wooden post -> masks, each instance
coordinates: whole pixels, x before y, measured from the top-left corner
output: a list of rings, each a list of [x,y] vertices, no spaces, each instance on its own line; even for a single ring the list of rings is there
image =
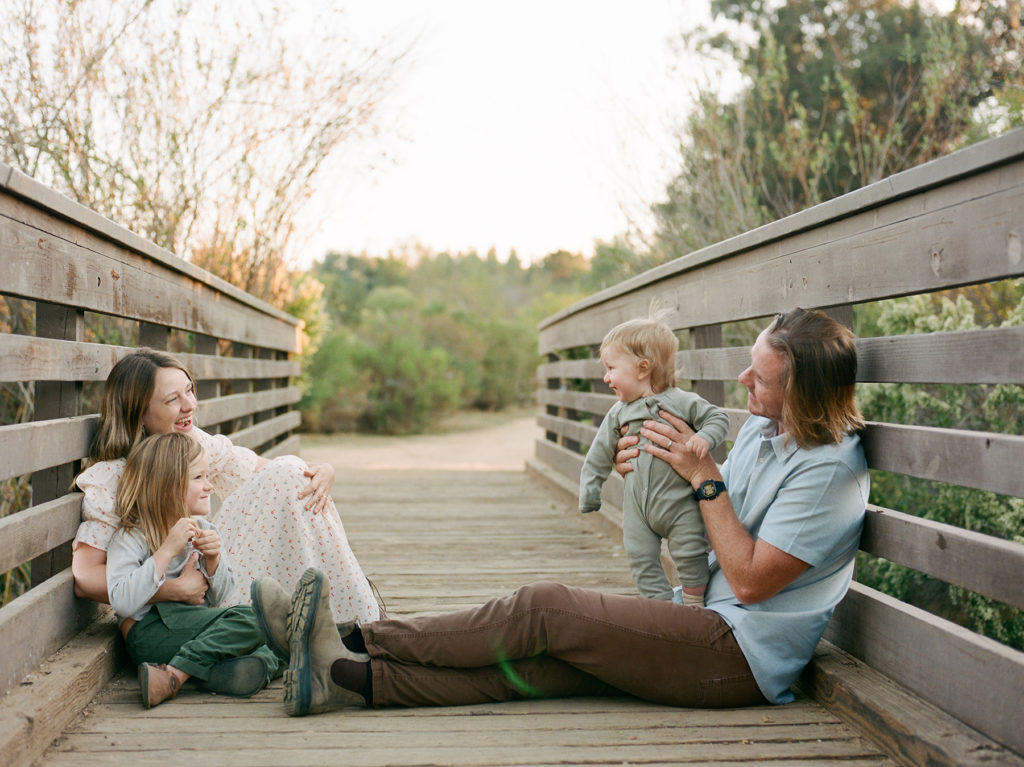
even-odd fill
[[[81,413],[82,385],[80,381],[40,381],[35,384],[34,420],[46,420],[78,415]],[[79,342],[83,341],[84,311],[46,302],[36,302],[36,336]],[[31,476],[32,504],[39,505],[67,494],[81,465],[80,460],[34,472]],[[33,559],[31,563],[31,586],[34,587],[68,567],[71,561],[71,543],[67,542]]]
[[[722,344],[722,328],[720,324],[695,327],[691,331],[691,349],[699,349],[720,348]],[[725,390],[724,381],[712,381],[702,380],[693,382],[693,392],[711,403],[720,407],[724,406]],[[726,457],[725,445],[721,444],[711,454],[717,463],[722,463]]]

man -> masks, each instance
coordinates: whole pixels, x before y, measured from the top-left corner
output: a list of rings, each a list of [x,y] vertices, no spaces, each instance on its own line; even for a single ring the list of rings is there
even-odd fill
[[[482,606],[445,615],[336,627],[332,624],[323,576],[308,570],[291,598],[269,578],[253,583],[253,594],[271,638],[288,645],[291,656],[285,679],[285,709],[294,716],[351,705],[453,705],[544,696],[631,694],[654,702],[693,707],[725,707],[792,700],[790,686],[808,660],[851,579],[868,495],[868,475],[857,431],[863,425],[854,401],[856,354],[852,332],[822,313],[798,309],[781,315],[760,334],[751,351],[751,364],[738,378],[747,387],[750,413],[721,472],[710,457],[698,458],[682,447],[693,432],[685,423],[663,411],[667,424],[648,421],[642,434],[653,442],[644,449],[669,463],[693,487],[713,550],[706,608],[680,606],[666,601],[606,594],[553,583],[532,584]],[[638,454],[636,437],[623,437],[616,460],[623,474]]]

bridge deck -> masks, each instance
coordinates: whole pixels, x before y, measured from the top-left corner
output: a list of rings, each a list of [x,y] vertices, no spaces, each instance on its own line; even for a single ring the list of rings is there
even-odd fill
[[[890,765],[894,763],[819,706],[805,698],[786,706],[720,711],[678,710],[630,699],[577,699],[415,710],[356,710],[298,719],[283,714],[280,681],[251,700],[237,701],[186,690],[174,701],[147,712],[141,707],[133,673],[116,677],[43,757],[42,765],[168,765],[192,756],[208,765],[353,765],[680,764],[732,764],[763,760],[776,765]],[[339,474],[335,494],[358,558],[377,583],[391,613],[405,615],[445,611],[471,605],[530,581],[545,578],[616,592],[633,592],[621,544],[597,528],[597,521],[577,515],[520,471],[364,471]]]

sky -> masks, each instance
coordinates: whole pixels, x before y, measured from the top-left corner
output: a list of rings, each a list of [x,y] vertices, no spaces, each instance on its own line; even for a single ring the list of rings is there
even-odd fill
[[[408,252],[418,245],[434,251],[486,253],[492,246],[503,261],[513,247],[521,261],[532,262],[560,248],[590,256],[596,240],[608,241],[631,228],[649,229],[649,205],[659,198],[673,171],[675,136],[695,87],[705,76],[700,61],[684,59],[672,45],[682,30],[707,19],[707,0],[362,0],[344,3],[344,18],[364,34],[380,34],[394,42],[413,41],[396,86],[381,110],[379,143],[386,156],[370,167],[352,168],[324,179],[310,209],[311,234],[301,260],[318,260],[329,250],[377,255]]]

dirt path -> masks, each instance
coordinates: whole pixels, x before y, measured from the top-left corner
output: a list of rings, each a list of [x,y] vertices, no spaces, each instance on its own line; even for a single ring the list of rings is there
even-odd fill
[[[343,435],[303,435],[300,454],[309,463],[330,462],[338,472],[356,470],[463,470],[522,471],[526,460],[533,454],[535,440],[544,436],[533,415],[521,413],[512,416],[505,414],[461,414],[448,421],[435,433],[407,436]]]

